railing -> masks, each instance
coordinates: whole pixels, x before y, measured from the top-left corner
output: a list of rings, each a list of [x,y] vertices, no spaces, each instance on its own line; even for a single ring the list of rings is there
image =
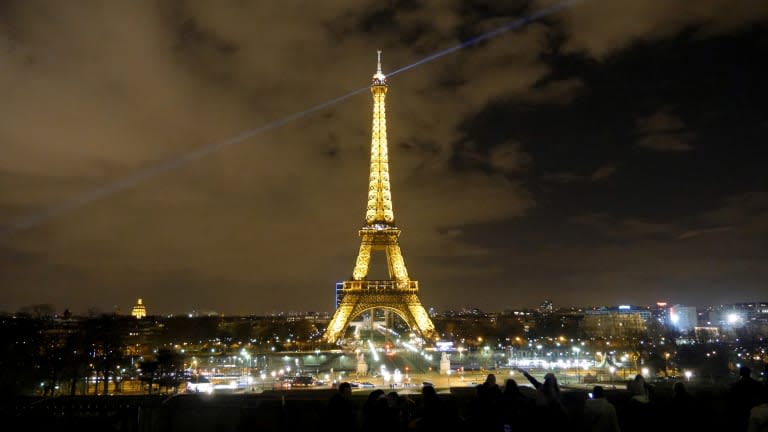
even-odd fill
[[[409,292],[418,292],[418,281],[371,280],[361,280],[359,281],[345,281],[343,284],[342,291],[352,291],[350,290],[361,291],[386,292],[386,291]]]

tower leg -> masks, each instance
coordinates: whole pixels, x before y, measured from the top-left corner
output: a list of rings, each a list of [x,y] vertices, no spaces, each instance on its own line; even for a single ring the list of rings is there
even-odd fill
[[[343,297],[342,301],[328,325],[323,337],[328,343],[335,343],[342,337],[350,321],[364,312],[376,308],[382,308],[394,313],[404,320],[411,329],[415,330],[425,338],[432,338],[435,333],[435,329],[426,311],[415,294],[408,294],[404,295],[395,292],[388,294],[374,294],[349,292]]]
[[[342,336],[352,318],[352,311],[355,305],[349,301],[345,296],[328,325],[324,334],[323,339],[330,343],[336,343]]]
[[[353,280],[363,280],[367,276],[371,255],[372,250],[370,241],[367,239],[363,239],[358,254],[356,261],[355,267],[353,271]]]

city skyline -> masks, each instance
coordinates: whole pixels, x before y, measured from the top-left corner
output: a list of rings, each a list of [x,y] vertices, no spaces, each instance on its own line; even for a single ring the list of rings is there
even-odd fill
[[[468,304],[489,310],[538,305],[545,297],[566,305],[652,304],[658,300],[697,305],[763,300],[768,272],[768,198],[764,138],[768,132],[768,69],[758,60],[768,54],[768,7],[760,2],[708,1],[694,5],[593,1],[585,0],[536,22],[402,73],[390,81],[388,116],[392,193],[410,273],[420,281],[422,303],[445,310]],[[385,73],[535,12],[552,2],[521,2],[504,6],[409,4],[371,7],[350,2],[295,8],[236,4],[104,5],[86,10],[71,4],[54,4],[43,13],[23,2],[10,2],[0,19],[0,83],[9,89],[0,126],[4,156],[0,164],[0,232],[67,201],[146,169],[365,86],[374,70],[376,49],[382,49]],[[174,314],[201,308],[235,315],[280,310],[333,310],[334,283],[349,278],[365,210],[371,101],[365,92],[286,125],[3,237],[0,241],[0,309],[11,312],[30,303],[50,303],[77,311],[93,306],[109,312],[116,303],[125,311],[140,296],[151,310]]]
[[[287,310],[253,311],[239,314],[235,313],[223,313],[213,309],[202,308],[185,311],[162,311],[148,310],[142,299],[137,300],[141,300],[128,307],[124,305],[114,305],[112,310],[103,310],[92,307],[85,310],[73,311],[60,305],[46,304],[35,304],[25,305],[17,311],[6,311],[0,310],[0,314],[24,314],[35,317],[85,317],[103,315],[132,316],[139,319],[147,317],[186,317],[194,318],[215,316],[230,317],[242,317],[253,316],[262,317],[273,316],[320,317],[324,319],[332,319],[334,310]],[[555,304],[548,299],[538,305],[505,305],[500,309],[482,309],[470,304],[440,310],[427,306],[430,316],[486,314],[501,314],[521,312],[553,313],[564,313],[626,310],[636,314],[638,310],[649,311],[680,307],[695,310],[701,313],[728,313],[737,309],[765,306],[768,301],[755,301],[701,305],[661,302],[653,304],[591,304],[587,305]],[[551,306],[551,310],[543,308],[547,303]]]

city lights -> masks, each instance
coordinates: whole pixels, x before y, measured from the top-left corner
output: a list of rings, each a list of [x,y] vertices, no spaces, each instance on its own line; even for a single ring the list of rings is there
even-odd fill
[[[765,15],[745,8],[706,4],[683,10],[664,3],[628,8],[589,6],[514,35],[511,30],[580,2],[565,0],[529,15],[531,5],[401,3],[387,6],[301,4],[307,13],[279,7],[241,8],[240,2],[184,5],[183,10],[119,8],[120,22],[101,21],[109,5],[92,10],[53,1],[43,13],[16,1],[0,24],[11,49],[2,48],[6,106],[0,130],[6,146],[0,202],[7,214],[0,224],[0,272],[8,299],[0,310],[2,409],[23,430],[87,430],[91,424],[118,430],[271,428],[275,430],[392,429],[598,430],[600,421],[612,429],[747,430],[761,414],[768,361],[768,299],[762,298],[767,257],[763,164],[765,74],[754,59],[767,57]],[[355,79],[356,60],[376,39],[400,58],[453,38],[463,42],[384,74],[381,50],[368,85],[291,115],[282,115]],[[110,196],[300,118],[307,124],[272,137],[270,146],[243,147],[210,165],[113,200]],[[455,62],[401,83],[391,77],[505,32],[506,43],[464,51]],[[204,145],[249,118],[264,119],[266,125],[216,143]],[[83,212],[44,229],[29,229],[82,206]],[[357,211],[356,240],[342,232]],[[366,92],[352,108],[336,104]],[[394,194],[405,199],[395,219]],[[326,118],[308,116],[333,105]],[[404,251],[415,253],[407,269]]]

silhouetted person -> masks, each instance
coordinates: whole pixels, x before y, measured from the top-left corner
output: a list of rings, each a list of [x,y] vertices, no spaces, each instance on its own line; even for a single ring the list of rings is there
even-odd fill
[[[647,404],[650,400],[650,385],[647,384],[644,378],[641,374],[637,374],[633,380],[628,383],[627,387],[631,395],[632,400],[640,403]]]
[[[348,431],[352,431],[356,430],[357,422],[356,408],[351,399],[351,385],[347,382],[343,382],[338,386],[338,391],[330,398],[328,406],[328,413],[327,424],[330,428],[326,430]]]
[[[484,385],[488,387],[494,386],[498,389],[498,384],[496,383],[496,379],[495,374],[488,374],[485,381],[484,380]]]
[[[432,385],[427,385],[422,388],[422,402],[415,416],[414,420],[409,423],[409,430],[419,431],[436,432],[442,432],[458,430],[464,430],[462,427],[462,421],[458,414],[458,407],[450,403],[454,400],[450,399],[446,402],[440,399]]]
[[[544,377],[544,382],[542,383],[537,380],[526,371],[519,368],[517,370],[522,373],[537,390],[534,410],[536,417],[531,423],[536,425],[537,429],[545,431],[556,430],[564,430],[567,426],[567,415],[561,402],[561,394],[558,382],[556,376],[552,373],[547,373]]]
[[[502,422],[505,430],[509,429],[528,430],[530,425],[528,413],[533,407],[532,400],[522,394],[515,380],[510,378],[505,381],[504,389],[502,395],[501,404]]]
[[[586,431],[595,432],[620,432],[615,406],[606,400],[603,387],[599,386],[595,386],[592,391],[592,398],[586,401],[584,407],[584,423]]]
[[[697,413],[696,404],[695,400],[687,390],[684,382],[676,382],[673,386],[673,394],[668,407],[667,414],[667,422],[670,431],[678,431],[687,429],[698,430],[701,423],[700,417]]]
[[[693,408],[694,402],[693,398],[687,390],[683,382],[676,382],[673,387],[673,395],[671,401],[673,405],[682,410],[687,410]]]
[[[768,387],[763,387],[758,405],[754,406],[750,411],[750,415],[748,421],[748,432],[768,432]]]
[[[494,374],[488,374],[486,379],[482,385],[478,386],[478,395],[480,398],[492,403],[497,403],[501,396],[501,391],[499,387],[496,382],[496,378]]]
[[[637,374],[633,380],[628,383],[627,388],[631,396],[626,408],[626,415],[622,416],[621,425],[625,432],[638,431],[648,431],[651,427],[653,415],[655,414],[651,405],[651,401],[650,392],[651,386],[647,384],[644,378],[641,374]]]
[[[442,422],[444,426],[441,432],[465,432],[469,430],[464,419],[460,414],[459,404],[456,398],[450,396],[444,399],[441,399],[442,413],[443,415]]]
[[[378,400],[387,396],[382,389],[377,389],[368,394],[368,397],[363,405],[362,414],[362,423],[363,427],[362,430],[375,430],[376,425],[381,424],[383,415],[377,405]]]
[[[409,429],[420,431],[439,431],[443,430],[443,420],[445,414],[442,409],[442,403],[433,386],[429,385],[425,385],[422,389],[422,403],[415,416],[416,417],[409,425]]]
[[[387,403],[387,417],[388,431],[404,430],[410,421],[412,413],[411,401],[406,397],[398,395],[398,393],[393,391],[387,394],[385,398]]]
[[[484,382],[476,387],[477,395],[477,403],[475,407],[472,426],[480,430],[499,430],[501,427],[501,413],[500,409],[501,395],[501,391],[499,387],[496,383],[496,378],[494,374],[489,374]]]
[[[384,390],[376,389],[369,394],[363,406],[362,430],[375,432],[386,430],[388,417],[387,396]]]
[[[751,408],[759,403],[762,391],[762,385],[751,377],[751,368],[744,366],[739,369],[740,379],[732,385],[729,394],[732,416],[733,421],[737,430],[745,430],[747,427],[747,423],[750,413]]]
[[[537,391],[537,404],[544,405],[555,403],[559,404],[561,397],[559,385],[556,376],[552,373],[547,373],[544,377],[544,383],[540,382],[526,371],[520,368],[516,369],[523,374],[534,387]]]

